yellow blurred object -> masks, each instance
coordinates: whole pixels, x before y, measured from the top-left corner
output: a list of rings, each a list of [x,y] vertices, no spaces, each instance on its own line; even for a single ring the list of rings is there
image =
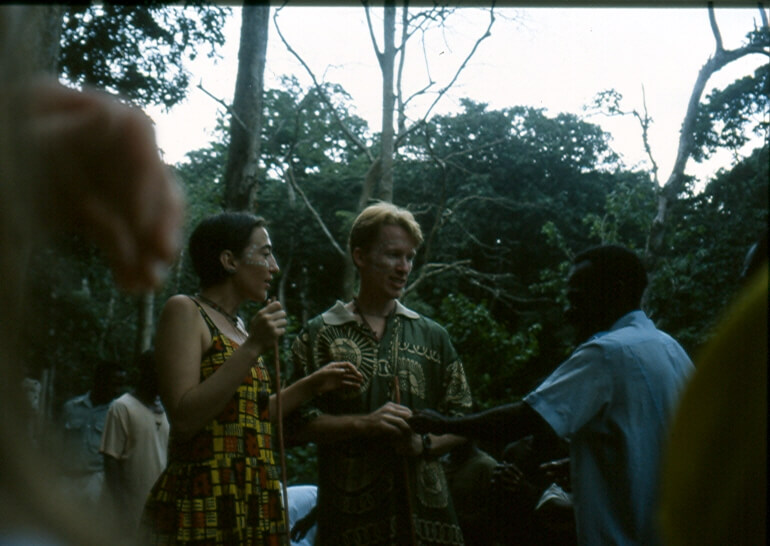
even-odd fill
[[[661,529],[665,545],[766,545],[767,463],[768,267],[766,262],[753,276],[724,315],[713,337],[696,360],[696,371],[683,396],[670,433],[670,438],[662,469]]]

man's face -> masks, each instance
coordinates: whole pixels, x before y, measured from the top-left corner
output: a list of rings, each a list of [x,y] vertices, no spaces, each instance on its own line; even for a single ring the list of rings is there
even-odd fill
[[[354,249],[353,256],[361,277],[361,292],[389,299],[395,299],[401,296],[413,266],[413,261],[416,253],[414,240],[403,227],[396,225],[383,225],[380,229],[377,239],[369,250],[365,252],[359,248]]]
[[[576,330],[581,341],[601,330],[604,325],[604,321],[606,301],[606,294],[603,294],[590,261],[576,263],[571,270],[567,283],[567,296],[568,304],[565,314],[566,319]]]
[[[105,397],[111,400],[122,394],[127,390],[128,384],[128,375],[125,369],[117,368],[110,374],[105,390]]]

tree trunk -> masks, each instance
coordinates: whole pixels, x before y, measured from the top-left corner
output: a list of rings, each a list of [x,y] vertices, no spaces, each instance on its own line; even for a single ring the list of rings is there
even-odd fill
[[[147,350],[152,346],[152,337],[154,330],[153,316],[154,306],[154,293],[150,292],[141,297],[138,302],[137,315],[137,335],[135,349],[135,357]]]
[[[257,202],[258,182],[258,173],[263,102],[264,76],[270,6],[266,3],[255,5],[243,5],[238,68],[232,111],[232,117],[230,127],[230,142],[224,180],[225,188],[225,209],[254,211]]]
[[[384,12],[384,37],[383,52],[380,62],[383,80],[382,91],[382,130],[381,134],[380,173],[379,189],[377,193],[377,198],[391,203],[393,199],[393,176],[392,172],[393,166],[394,142],[394,107],[395,103],[394,86],[394,68],[396,51],[395,44],[396,8],[394,0],[386,0]]]
[[[6,7],[7,13],[2,16],[8,19],[3,23],[9,27],[3,30],[9,33],[10,38],[4,47],[12,47],[14,52],[11,56],[7,56],[9,61],[16,61],[17,68],[27,74],[39,72],[57,73],[61,33],[65,9],[63,5],[47,4]]]

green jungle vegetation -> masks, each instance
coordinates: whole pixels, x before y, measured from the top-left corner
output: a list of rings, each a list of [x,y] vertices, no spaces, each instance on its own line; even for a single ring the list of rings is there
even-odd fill
[[[537,108],[517,106],[496,110],[468,98],[457,113],[433,116],[407,136],[394,158],[393,201],[412,210],[427,236],[418,256],[403,303],[445,325],[462,359],[479,409],[517,400],[566,357],[575,345],[562,321],[565,276],[573,253],[599,243],[622,243],[643,254],[657,205],[658,189],[651,172],[623,167],[610,144],[609,136],[597,125],[570,113],[550,115]],[[342,271],[346,234],[358,210],[361,185],[371,162],[353,145],[318,92],[287,76],[280,88],[265,90],[257,213],[266,216],[282,273],[275,287],[290,317],[291,328],[279,347],[284,379],[290,375],[289,346],[304,322],[345,296]],[[94,362],[107,358],[130,364],[140,348],[140,330],[156,318],[166,298],[178,292],[196,293],[195,278],[184,251],[162,289],[142,299],[117,291],[101,256],[82,240],[61,234],[33,255],[28,273],[31,317],[26,363],[30,377],[49,378],[48,417],[69,397],[89,390]],[[644,309],[693,355],[705,341],[725,304],[735,295],[746,250],[768,226],[768,144],[764,144],[699,186],[689,178],[671,206],[661,248],[653,263]],[[751,130],[767,136],[769,71],[767,64],[754,74],[713,93],[702,103],[691,157],[698,162],[720,148],[737,150]],[[191,152],[175,169],[188,197],[185,237],[202,217],[223,210],[223,170],[228,154],[228,121],[222,118],[219,132],[208,146]],[[109,86],[113,71],[80,66],[84,48],[119,57],[120,47],[98,40],[98,31],[109,36],[123,35],[107,23],[90,35],[79,30],[88,18],[86,8],[70,12],[63,40],[62,73],[72,81]],[[152,82],[122,80],[120,90],[139,102],[174,104],[188,84],[181,76],[162,71],[163,88]],[[380,135],[349,111],[352,99],[340,85],[323,85],[345,123],[362,140],[375,146]],[[222,11],[189,21],[189,39],[178,53],[182,55],[205,36],[212,47],[221,42]],[[289,450],[291,484],[314,481],[313,448],[309,445]],[[112,6],[115,23],[129,7]],[[246,319],[259,307],[255,304],[240,309]],[[170,71],[171,63],[147,57]]]

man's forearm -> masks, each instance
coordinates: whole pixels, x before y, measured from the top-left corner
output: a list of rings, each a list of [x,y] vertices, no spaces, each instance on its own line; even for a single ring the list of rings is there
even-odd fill
[[[497,442],[512,442],[526,435],[555,434],[545,420],[527,404],[523,402],[517,402],[496,407],[482,412],[454,418],[448,420],[447,427],[444,432],[482,440]]]

